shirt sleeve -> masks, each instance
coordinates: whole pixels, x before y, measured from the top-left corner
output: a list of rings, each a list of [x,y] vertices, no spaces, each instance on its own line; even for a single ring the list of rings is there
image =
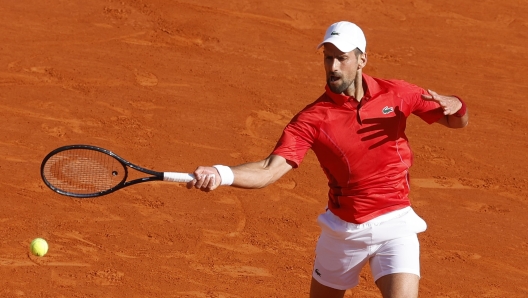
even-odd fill
[[[310,113],[306,113],[301,112],[293,118],[289,124],[285,128],[272,153],[274,155],[278,155],[283,157],[292,164],[294,168],[298,167],[304,158],[307,152],[312,146],[317,136],[318,131],[317,126],[314,122],[314,117],[310,117]]]

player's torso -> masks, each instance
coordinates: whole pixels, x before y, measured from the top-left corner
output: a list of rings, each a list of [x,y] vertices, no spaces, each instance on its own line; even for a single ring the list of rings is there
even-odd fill
[[[411,162],[411,154],[404,131],[407,117],[402,111],[404,102],[397,96],[391,93],[386,93],[369,100],[362,102],[358,109],[356,104],[347,102],[341,106],[325,104],[320,107],[325,118],[320,124],[318,137],[312,147],[327,175],[331,173],[330,180],[342,187],[352,184],[371,183],[368,181],[380,176],[398,175],[409,167]]]

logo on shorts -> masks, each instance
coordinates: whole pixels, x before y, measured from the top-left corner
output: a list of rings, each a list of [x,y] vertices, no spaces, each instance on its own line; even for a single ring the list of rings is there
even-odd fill
[[[393,107],[389,107],[387,106],[382,109],[382,113],[386,115],[387,114],[392,113],[390,112],[394,112],[394,108]]]
[[[335,31],[334,31],[330,34],[333,35],[340,35],[340,33]]]
[[[315,269],[315,273],[319,276],[321,276],[321,274],[318,269]]]

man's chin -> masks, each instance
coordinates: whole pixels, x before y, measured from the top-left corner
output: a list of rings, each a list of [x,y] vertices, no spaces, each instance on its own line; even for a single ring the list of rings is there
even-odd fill
[[[343,83],[339,84],[335,84],[335,82],[326,81],[329,88],[333,93],[340,94],[344,92],[347,88],[346,84]]]

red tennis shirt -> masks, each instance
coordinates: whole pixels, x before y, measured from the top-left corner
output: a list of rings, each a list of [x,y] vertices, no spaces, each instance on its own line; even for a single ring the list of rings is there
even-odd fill
[[[411,113],[418,116],[429,124],[436,122],[443,116],[443,109],[435,102],[422,100],[421,95],[428,93],[423,89],[403,81],[378,79],[363,74],[363,83],[365,94],[360,103],[350,96],[333,93],[326,85],[326,92],[296,115],[285,128],[272,154],[282,156],[297,168],[310,148],[314,151],[328,180],[329,192],[328,208],[337,216],[348,222],[359,224],[386,213],[410,206],[408,172],[412,162],[412,153],[405,131],[407,118]]]

